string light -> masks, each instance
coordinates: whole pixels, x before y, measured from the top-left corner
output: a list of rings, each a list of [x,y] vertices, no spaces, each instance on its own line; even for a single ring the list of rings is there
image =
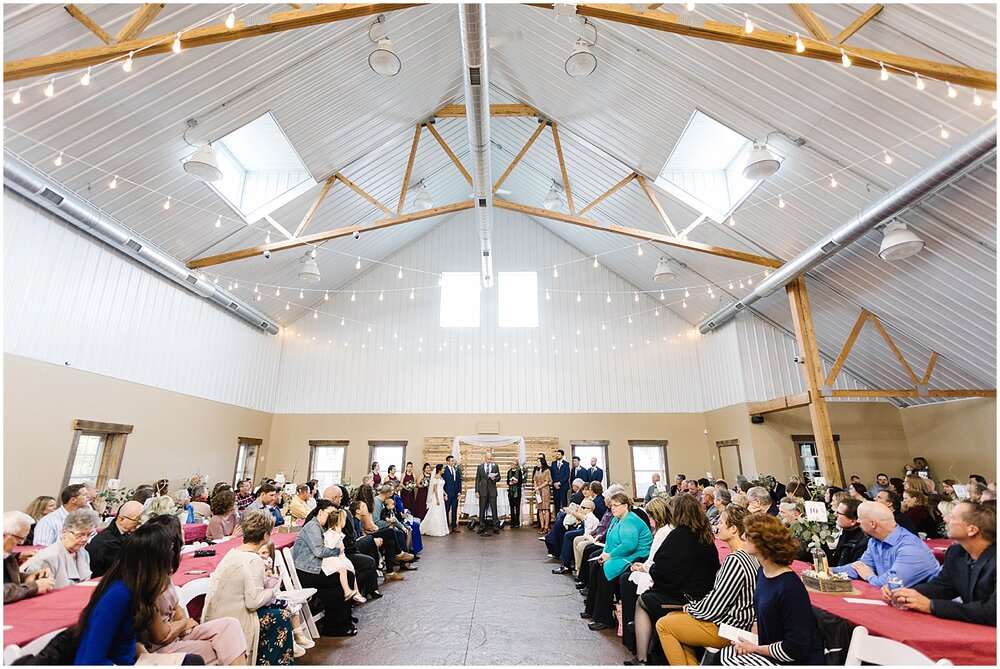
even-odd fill
[[[606,330],[606,325],[603,321],[601,324],[602,331],[605,330]]]
[[[637,254],[638,256],[642,256],[643,254],[643,250],[641,244],[637,244]]]
[[[595,254],[593,262],[593,266],[594,268],[598,268],[599,266],[599,264],[597,256]]]
[[[370,324],[367,328],[367,332],[370,333],[372,332],[372,328]],[[422,342],[422,338],[420,338],[421,343]]]
[[[734,217],[730,216],[728,220],[728,225],[731,227],[735,227],[736,223]]]
[[[356,271],[361,269],[361,259],[359,255],[358,257],[355,266]]]
[[[63,153],[64,152],[60,151],[54,161],[55,166],[61,166],[63,163]]]
[[[215,228],[221,228],[222,223],[221,220],[221,214],[217,219],[214,225]]]
[[[939,133],[941,138],[946,140],[949,136],[949,132],[943,125],[939,125],[940,133]]]
[[[55,78],[52,78],[46,88],[44,89],[44,93],[45,97],[53,97],[54,93],[54,86]]]
[[[122,67],[123,71],[127,73],[132,71],[133,65],[133,52],[130,51],[126,59],[123,63]]]
[[[612,299],[611,298],[610,292],[608,292],[606,296],[606,301],[607,303],[611,303]]]
[[[384,301],[384,290],[379,292],[379,302]]]
[[[639,296],[638,292],[634,292],[634,300],[635,302],[639,302]]]
[[[270,231],[267,231],[265,239],[265,244],[271,244],[271,236]]]
[[[744,288],[744,284],[742,280],[740,280],[739,284],[739,288],[742,289]]]
[[[580,292],[579,291],[577,292],[576,301],[577,303],[581,303],[582,301],[582,297]]]
[[[665,294],[662,290],[659,297],[659,298],[662,301],[666,300],[665,299]]]
[[[748,285],[753,285],[753,281],[752,277],[748,277],[747,282]]]
[[[313,317],[314,319],[318,319],[319,315],[319,313],[318,311],[314,311],[313,313]]]
[[[880,62],[880,79],[883,81],[887,81],[889,78],[889,74],[883,63]]]
[[[278,297],[280,297],[280,287],[276,288],[275,296]]]
[[[317,251],[315,247],[313,247],[310,252],[310,255],[314,260],[317,256]]]
[[[262,299],[262,295],[258,294],[256,297],[256,301],[260,302]]]
[[[181,34],[182,33],[178,32],[172,44],[172,51],[175,53],[181,53]]]
[[[553,275],[552,273],[553,278],[558,278],[559,276],[558,269],[559,268],[555,267],[553,269]]]
[[[914,73],[915,81],[915,85],[916,89],[921,91],[925,89],[925,84],[923,80],[918,73]]]
[[[329,295],[329,291],[326,291],[324,295],[324,301],[329,301],[330,297]]]
[[[233,29],[235,25],[236,18],[235,13],[235,9],[232,9],[225,21],[225,25],[227,29]]]
[[[300,290],[299,293],[299,300],[304,299],[304,291]]]
[[[796,53],[803,53],[805,50],[805,46],[803,42],[800,37],[799,33],[796,33],[795,47]]]
[[[694,11],[696,4],[693,2],[687,2],[685,6],[687,11]]]
[[[286,301],[285,311],[290,310],[290,306],[289,302]]]
[[[831,172],[830,177],[830,184],[829,184],[831,188],[836,188],[838,184],[835,178]]]
[[[780,195],[779,194],[778,203],[779,208],[784,208],[785,206],[785,201],[784,201],[782,196]]]
[[[729,290],[733,290],[734,289],[734,285],[732,281],[731,279],[728,285]]]
[[[21,103],[21,88],[18,88],[13,95],[11,99],[12,104],[17,105]]]
[[[754,30],[754,26],[748,14],[744,13],[745,19],[744,29],[746,34],[751,34]]]
[[[852,61],[842,47],[840,51],[842,57],[841,59],[843,67],[847,68],[851,66]]]
[[[402,267],[400,266],[397,273],[397,279],[402,279],[403,277]]]
[[[973,104],[976,106],[981,106],[982,104],[982,99],[978,93],[978,92],[975,88],[973,91]]]
[[[682,308],[686,308],[687,306],[686,301],[682,301]]]
[[[259,284],[255,284],[254,291],[252,291],[256,294],[259,294]]]
[[[546,300],[550,300],[550,294],[548,289],[546,289],[545,292],[545,298]]]
[[[887,152],[889,151],[884,151],[884,155],[883,159],[886,164],[890,164],[894,161],[893,160],[892,156]]]
[[[631,315],[629,315],[627,320],[628,324],[632,324],[633,322]]]
[[[658,308],[654,309],[654,314],[657,318],[658,317],[660,316],[660,312]]]
[[[167,196],[169,197],[164,201],[163,205],[163,209],[167,211],[170,207],[171,203],[171,196]]]
[[[86,86],[90,84],[91,78],[91,67],[88,67],[87,70],[81,78],[80,83],[82,86]]]
[[[239,285],[238,281],[234,281],[233,285],[234,289],[238,289],[239,287]]]
[[[415,293],[414,289],[411,288],[410,294],[409,295],[409,299],[414,300],[415,298]]]
[[[116,189],[118,185],[118,177],[119,176],[115,175],[114,176],[110,183],[109,184],[109,188],[112,189]]]
[[[689,290],[686,287],[685,289],[684,296],[685,298],[689,298],[690,296]]]
[[[342,327],[346,325],[346,319],[342,317],[340,324]]]
[[[953,99],[957,97],[957,90],[949,83],[951,82],[946,82],[947,90],[947,97],[951,98]]]

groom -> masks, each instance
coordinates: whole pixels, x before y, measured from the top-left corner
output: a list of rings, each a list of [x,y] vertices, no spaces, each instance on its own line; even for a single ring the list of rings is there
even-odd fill
[[[489,535],[485,522],[487,505],[492,512],[493,534],[499,534],[499,524],[497,502],[497,482],[499,478],[499,468],[493,461],[493,453],[488,451],[485,454],[485,462],[477,468],[475,484],[476,496],[479,500],[479,518],[481,525],[480,536]]]

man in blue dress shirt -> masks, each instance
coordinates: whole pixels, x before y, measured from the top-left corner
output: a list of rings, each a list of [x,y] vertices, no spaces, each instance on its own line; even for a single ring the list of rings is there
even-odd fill
[[[870,537],[868,547],[858,562],[831,569],[836,573],[847,573],[851,578],[860,579],[878,587],[885,585],[890,571],[895,571],[905,587],[910,587],[927,581],[937,575],[941,568],[932,552],[920,538],[896,525],[892,512],[885,506],[876,502],[863,502],[858,508],[858,521],[863,531]]]

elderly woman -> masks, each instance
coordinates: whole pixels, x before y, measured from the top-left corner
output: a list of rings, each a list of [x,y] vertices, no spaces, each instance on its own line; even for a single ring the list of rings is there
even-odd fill
[[[236,495],[230,490],[226,490],[214,495],[211,504],[212,516],[209,522],[206,536],[207,540],[217,540],[226,539],[239,535],[241,527],[238,523],[236,512]]]
[[[55,498],[50,496],[38,496],[27,507],[26,512],[33,520],[28,533],[24,541],[24,545],[33,545],[34,528],[38,520],[47,515],[56,509],[57,505]]]
[[[227,553],[211,575],[202,620],[206,622],[226,617],[235,617],[242,627],[250,657],[249,664],[293,664],[293,637],[290,613],[285,609],[274,606],[276,591],[277,577],[272,577],[265,583],[266,564],[257,551],[269,541],[274,519],[265,511],[252,511],[245,515],[242,522],[243,544]]]
[[[298,535],[293,546],[293,562],[302,586],[316,588],[318,596],[323,604],[325,613],[323,620],[322,634],[326,636],[355,636],[358,632],[351,619],[352,600],[350,594],[344,592],[340,579],[336,573],[327,574],[323,572],[322,563],[324,558],[340,556],[342,552],[340,548],[326,548],[324,541],[324,532],[328,527],[331,517],[337,510],[329,500],[320,500],[315,510],[310,514]],[[356,588],[354,572],[348,572],[348,582],[352,588]]]
[[[196,522],[196,518],[192,507],[190,494],[186,489],[182,488],[177,491],[169,495],[173,500],[178,511],[178,517],[181,522],[190,524]]]
[[[628,570],[619,577],[620,600],[622,604],[623,644],[635,653],[636,645],[635,626],[631,623],[635,620],[636,604],[638,597],[652,586],[653,582],[649,573],[653,565],[653,557],[673,528],[671,506],[672,500],[662,497],[654,497],[644,507],[650,521],[651,530],[655,529],[649,554],[645,562],[633,562]]]
[[[593,619],[588,628],[595,631],[610,628],[612,624],[612,602],[619,589],[619,576],[627,570],[632,562],[644,560],[648,557],[652,541],[652,533],[647,523],[632,511],[632,499],[623,492],[617,492],[610,498],[609,507],[613,517],[606,535],[604,550],[593,564],[586,607],[580,616]]]
[[[90,579],[92,574],[90,566],[89,554],[84,549],[96,529],[99,519],[96,512],[88,508],[82,508],[69,513],[63,525],[59,541],[43,549],[27,562],[23,569],[27,575],[47,567],[55,582],[54,589],[58,589]]]
[[[23,544],[33,520],[31,516],[18,510],[4,513],[4,534],[3,538],[4,550],[4,604],[39,595],[44,594],[52,589],[54,582],[47,570],[43,569],[35,572],[29,576],[22,576],[19,566],[18,556],[13,549],[18,545]]]

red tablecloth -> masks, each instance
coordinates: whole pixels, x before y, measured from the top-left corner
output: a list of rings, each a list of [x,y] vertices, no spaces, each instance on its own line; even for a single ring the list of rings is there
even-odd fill
[[[938,562],[943,564],[946,552],[954,542],[952,539],[928,539],[924,541],[932,551]]]
[[[956,665],[997,665],[996,628],[934,617],[928,614],[899,610],[886,603],[882,605],[852,603],[845,601],[845,596],[808,591],[813,605],[846,620],[852,624],[866,627],[872,635],[897,640],[936,660],[947,658]],[[854,588],[862,593],[851,598],[885,602],[879,589],[863,581],[854,580]],[[797,561],[792,564],[793,570],[799,574],[813,566]],[[717,541],[721,558],[730,552],[726,544]]]
[[[12,644],[23,645],[48,632],[76,624],[80,613],[87,605],[98,581],[92,580],[82,584],[71,586],[36,597],[9,604],[3,605],[3,620],[4,624],[3,641],[4,646]],[[221,561],[225,554],[240,544],[239,538],[213,545],[217,555],[197,558],[190,553],[182,556],[179,570],[173,577],[173,582],[179,586],[207,575],[192,575],[184,573],[193,570],[205,570],[211,573]],[[293,543],[297,534],[283,534],[273,533],[272,538],[276,548],[280,549]]]
[[[204,523],[194,523],[192,524],[183,524],[183,530],[185,543],[193,543],[203,541],[206,539],[208,526]]]

